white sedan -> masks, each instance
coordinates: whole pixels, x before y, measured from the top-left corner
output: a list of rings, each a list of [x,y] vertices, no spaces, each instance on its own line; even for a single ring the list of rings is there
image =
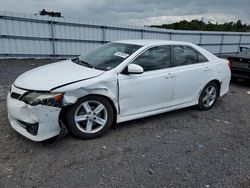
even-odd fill
[[[7,97],[8,116],[11,125],[17,132],[34,141],[43,141],[61,134],[65,128],[77,137],[82,139],[95,138],[101,135],[117,123],[144,117],[195,105],[202,110],[208,110],[215,104],[217,97],[221,97],[229,91],[229,85],[231,74],[229,65],[227,61],[219,58],[199,46],[189,43],[159,40],[125,40],[106,44],[90,52],[73,59],[50,64],[29,71],[19,76],[15,81]]]

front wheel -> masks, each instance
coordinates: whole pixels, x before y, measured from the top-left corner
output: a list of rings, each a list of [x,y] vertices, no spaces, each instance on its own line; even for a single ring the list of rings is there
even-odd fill
[[[208,110],[212,108],[212,107],[215,103],[217,99],[218,95],[218,88],[217,84],[213,83],[215,82],[211,82],[207,84],[202,91],[199,98],[198,108],[201,110]]]
[[[87,96],[80,99],[68,110],[66,118],[67,118],[67,123],[69,131],[75,136],[81,139],[89,139],[98,137],[104,134],[109,127],[111,126],[113,119],[114,115],[113,111],[112,106],[104,97],[98,96]]]

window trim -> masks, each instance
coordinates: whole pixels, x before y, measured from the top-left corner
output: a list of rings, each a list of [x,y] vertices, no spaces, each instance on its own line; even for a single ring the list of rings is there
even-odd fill
[[[155,44],[157,45],[153,45],[146,48],[140,52],[132,59],[128,62],[127,63],[124,67],[119,70],[119,72],[117,72],[117,76],[119,74],[126,74],[126,70],[129,64],[130,64],[137,58],[146,51],[151,48],[159,46],[169,46],[170,48],[170,67],[162,69],[158,69],[144,72],[143,74],[148,72],[164,70],[164,69],[168,69],[172,68],[179,67],[194,65],[204,63],[208,63],[209,61],[209,59],[198,50],[195,48],[189,45],[181,44]],[[196,51],[197,55],[197,60],[198,58],[198,53],[199,53],[208,61],[204,62],[200,62],[193,64],[177,66],[174,66],[174,59],[173,46],[184,46],[189,47]]]

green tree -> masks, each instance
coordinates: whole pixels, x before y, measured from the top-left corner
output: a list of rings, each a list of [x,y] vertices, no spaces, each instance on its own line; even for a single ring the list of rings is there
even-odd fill
[[[243,32],[249,32],[250,30],[250,25],[244,24],[243,25],[241,20],[237,20],[234,24],[234,22],[227,22],[222,24],[216,23],[214,24],[210,22],[206,23],[202,21],[195,19],[197,20],[193,20],[189,21],[184,20],[170,24],[155,25],[151,25],[151,27],[163,28],[167,29],[184,30],[195,30],[214,31],[224,31]]]

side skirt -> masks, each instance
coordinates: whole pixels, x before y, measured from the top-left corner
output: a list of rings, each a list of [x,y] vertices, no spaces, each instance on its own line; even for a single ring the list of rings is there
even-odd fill
[[[183,108],[192,106],[197,105],[197,101],[191,101],[193,102],[185,103],[180,105],[174,106],[169,107],[155,110],[142,113],[126,116],[122,116],[118,114],[117,119],[117,123],[119,123],[127,121],[136,119],[145,117],[159,114]]]

